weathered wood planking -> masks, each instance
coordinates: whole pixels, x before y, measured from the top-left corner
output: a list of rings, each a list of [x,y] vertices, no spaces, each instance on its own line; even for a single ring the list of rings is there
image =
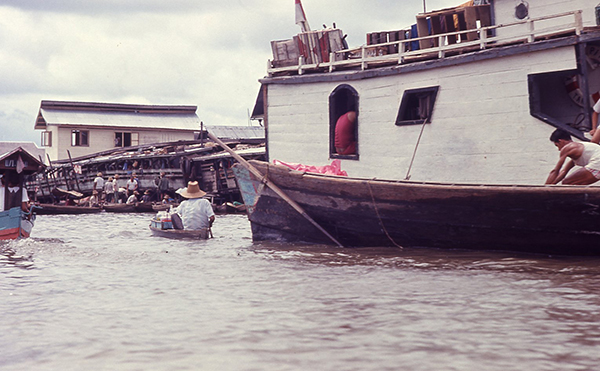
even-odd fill
[[[595,211],[600,203],[600,189],[587,187],[458,185],[359,179],[326,176],[297,172],[281,167],[253,161],[251,163],[264,173],[290,197],[300,204],[317,222],[347,246],[389,246],[393,245],[494,250],[493,249],[568,255],[600,255],[600,229],[598,225],[600,218]],[[329,243],[270,189],[264,188],[258,198],[248,197],[253,199],[250,215],[254,240],[277,239]],[[250,178],[246,169],[236,166],[234,170],[242,189],[255,193],[258,188],[249,184],[258,180]]]

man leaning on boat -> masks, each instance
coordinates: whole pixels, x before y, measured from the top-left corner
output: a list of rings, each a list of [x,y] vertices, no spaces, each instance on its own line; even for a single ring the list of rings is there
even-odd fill
[[[189,181],[187,188],[183,189],[179,194],[186,199],[178,207],[172,210],[177,214],[172,214],[171,217],[173,224],[176,229],[197,230],[211,228],[215,219],[215,215],[211,204],[208,200],[201,198],[207,193],[200,189],[197,181]],[[181,217],[180,224],[177,220],[177,216]]]
[[[558,184],[561,180],[563,185],[587,185],[592,184],[600,180],[600,145],[595,143],[583,142],[574,142],[568,132],[562,129],[557,129],[551,135],[550,139],[560,151],[559,159],[555,167],[550,173],[545,184]],[[567,177],[568,172],[576,165],[581,167]]]

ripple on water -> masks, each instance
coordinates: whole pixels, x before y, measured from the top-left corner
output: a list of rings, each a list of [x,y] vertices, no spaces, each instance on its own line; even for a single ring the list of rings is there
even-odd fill
[[[328,246],[253,242],[246,216],[217,216],[212,239],[206,241],[161,239],[152,235],[148,228],[149,215],[104,213],[86,216],[40,216],[31,239],[0,244],[0,334],[0,368],[8,370],[84,369],[223,370],[290,370],[307,369],[330,370],[420,370],[593,369],[600,360],[597,350],[600,337],[600,265],[597,259],[558,258],[491,252],[375,248],[339,249]]]

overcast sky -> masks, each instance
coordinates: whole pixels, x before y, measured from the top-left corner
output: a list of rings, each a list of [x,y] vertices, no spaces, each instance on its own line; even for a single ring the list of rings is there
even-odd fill
[[[270,41],[290,38],[301,30],[295,23],[294,0],[0,0],[0,141],[33,141],[40,145],[40,133],[33,128],[41,100],[58,100],[150,104],[198,105],[198,117],[207,125],[246,125],[260,86],[258,79],[266,74],[267,59],[272,59]],[[363,45],[368,32],[399,29],[414,23],[416,14],[423,11],[423,0],[302,0],[309,24],[313,30],[334,24],[344,32],[351,47]],[[427,11],[455,6],[466,0],[427,0]]]

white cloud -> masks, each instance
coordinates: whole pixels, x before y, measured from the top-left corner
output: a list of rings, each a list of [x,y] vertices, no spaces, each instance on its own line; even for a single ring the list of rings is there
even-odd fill
[[[42,99],[133,103],[197,105],[199,118],[208,124],[246,125],[247,111],[252,109],[259,87],[258,79],[266,75],[266,61],[271,57],[270,40],[290,38],[300,30],[294,23],[294,2],[277,0],[198,1],[192,0],[97,0],[93,1],[67,0],[4,0],[0,9],[0,114],[10,118],[11,127],[22,120],[23,131],[5,131],[4,140],[22,140],[25,136],[39,138],[33,131],[37,110]],[[400,1],[320,0],[302,0],[311,26],[316,29],[334,22],[347,34],[351,47],[364,43],[366,32],[403,28],[414,22],[416,13],[422,11],[422,0]],[[434,9],[457,5],[453,0],[429,0],[427,8]],[[7,120],[2,120],[0,127],[7,126]]]

